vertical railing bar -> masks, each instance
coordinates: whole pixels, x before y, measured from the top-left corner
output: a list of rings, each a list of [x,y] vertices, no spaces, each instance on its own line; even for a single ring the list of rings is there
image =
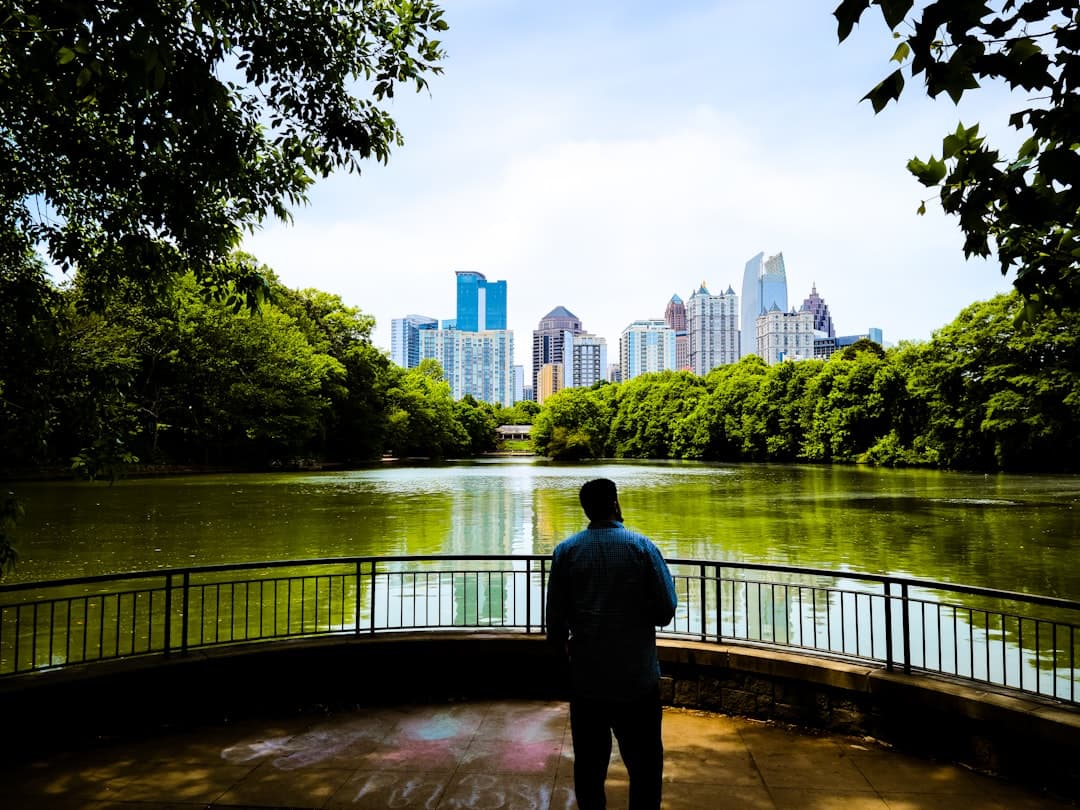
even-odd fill
[[[1070,625],[1070,670],[1071,674],[1070,681],[1070,701],[1076,702],[1076,697],[1075,690],[1077,678],[1077,672],[1075,656],[1076,647],[1075,636],[1075,626]]]
[[[844,590],[839,590],[840,606],[840,653],[846,653],[846,621],[845,598],[847,594]]]
[[[1002,617],[1001,624],[1002,676],[1002,682],[1007,684],[1007,656],[1006,631],[1004,617]]]
[[[1040,654],[1040,620],[1035,617],[1035,643],[1034,647],[1035,651],[1035,685],[1034,690],[1036,694],[1041,694],[1041,674],[1040,665],[1041,661]]]
[[[376,581],[377,561],[373,558],[370,562],[370,574],[371,578],[370,593],[370,603],[369,632],[373,634],[375,630],[377,606],[376,603]]]
[[[137,640],[136,630],[138,618],[137,606],[138,604],[138,593],[133,594],[132,602],[131,621],[131,630],[130,649],[133,655],[136,652]]]
[[[185,570],[183,574],[182,583],[183,590],[182,595],[182,618],[181,653],[186,654],[188,649],[189,615],[190,572]]]
[[[53,659],[54,640],[55,632],[55,600],[50,599],[49,604],[50,608],[49,617],[49,640],[47,656],[47,666],[51,666]],[[0,617],[0,628],[2,628],[2,617]]]
[[[954,604],[952,607],[953,624],[954,668],[954,674],[959,675],[959,666],[958,662],[959,650],[958,624],[957,613],[957,609]],[[989,639],[987,642],[989,648]]]
[[[525,565],[525,606],[526,634],[532,633],[532,621],[531,617],[532,603],[532,589],[531,585],[532,573],[532,558],[526,558]],[[515,616],[516,614],[516,602],[515,604]]]
[[[1018,657],[1019,679],[1019,687],[1022,692],[1024,689],[1024,655],[1023,632],[1023,622],[1022,617],[1017,616],[1018,626]]]
[[[99,619],[98,640],[99,645],[98,654],[98,659],[102,661],[105,657],[104,639],[105,637],[105,624],[108,596],[108,594],[100,594],[100,601],[101,607]]]
[[[925,601],[920,601],[920,626],[922,630],[921,635],[922,663],[924,669],[930,669],[927,652],[927,636],[926,638],[927,627],[926,612],[929,606]]]
[[[706,574],[706,568],[705,563],[701,563],[699,567],[699,608],[700,614],[699,618],[700,626],[700,640],[704,643],[707,639],[707,626],[706,617],[707,613]]]
[[[909,601],[908,586],[906,582],[902,582],[901,587],[903,638],[904,670],[905,674],[910,674],[911,670],[910,649],[910,630]]]
[[[171,656],[172,614],[172,595],[173,587],[172,582],[173,574],[167,574],[165,582],[164,629],[163,649],[166,657]]]
[[[69,663],[71,658],[72,615],[73,611],[72,605],[73,599],[69,597],[66,601],[66,619],[65,642],[65,663]],[[16,641],[18,637],[16,634]]]
[[[859,616],[860,615],[859,602],[859,598],[860,594],[857,592],[853,592],[854,610],[854,621],[855,655],[861,657],[862,653]]]
[[[831,590],[827,588],[823,590],[825,596],[826,602],[826,649],[833,652],[832,633]]]
[[[975,612],[974,608],[968,608],[968,664],[971,668],[971,679],[976,681],[975,674]],[[986,674],[987,680],[989,680],[990,670],[990,639],[989,632],[987,632],[986,641]],[[1001,656],[1001,672],[1004,673],[1004,654]],[[1000,650],[1004,653],[1004,644]]]
[[[355,583],[354,590],[356,595],[355,600],[356,601],[354,615],[354,634],[359,636],[360,630],[361,598],[362,588],[362,562],[358,559],[355,563],[355,572],[354,577]],[[343,581],[343,604],[344,602],[344,579]]]
[[[284,635],[287,637],[292,635],[292,629],[291,622],[292,610],[291,612],[293,586],[296,579],[295,575],[285,578],[286,588],[286,616],[285,631]],[[303,598],[303,581],[301,578],[301,598]],[[301,622],[303,617],[301,610]]]
[[[892,602],[892,584],[891,580],[887,580],[883,583],[885,599],[884,603],[885,615],[885,632],[886,636],[885,640],[886,650],[886,669],[891,672],[894,668],[893,641]]]
[[[717,638],[717,643],[723,643],[726,635],[723,623],[724,619],[724,590],[725,580],[720,566],[717,566],[715,571],[716,577],[716,616]]]
[[[208,588],[213,586],[203,583],[198,586],[197,591],[199,599],[198,641],[196,646],[200,647],[204,645],[206,635],[207,613],[208,610],[206,593]]]
[[[540,577],[540,628],[542,632],[546,632],[547,627],[546,622],[546,602],[547,580],[548,575],[546,566],[547,558],[545,557],[540,560],[541,564]]]
[[[937,625],[937,653],[938,671],[945,672],[943,657],[942,617],[941,616],[942,607],[940,604],[936,607]]]
[[[122,621],[121,617],[122,611],[122,594],[118,593],[116,600],[116,623],[114,637],[114,652],[116,657],[121,657],[120,646],[121,627]]]

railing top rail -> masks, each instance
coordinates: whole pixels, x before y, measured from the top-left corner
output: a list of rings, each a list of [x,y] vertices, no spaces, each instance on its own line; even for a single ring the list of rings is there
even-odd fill
[[[712,566],[731,569],[764,571],[802,575],[852,579],[889,584],[903,585],[930,590],[947,591],[1023,602],[1065,609],[1080,610],[1080,601],[1038,594],[1034,594],[977,586],[884,574],[879,574],[849,570],[825,569],[777,564],[674,558],[668,558],[668,565]]]
[[[550,554],[427,554],[382,556],[376,555],[224,563],[68,578],[55,580],[0,584],[0,594],[48,588],[58,588],[97,584],[105,582],[153,579],[236,571],[313,566],[455,561],[495,562],[502,561],[537,561],[550,560]],[[1032,594],[916,578],[856,571],[724,560],[668,558],[669,565],[708,567],[859,580],[887,585],[897,585],[1016,601],[1069,610],[1080,610],[1080,601],[1038,594]]]

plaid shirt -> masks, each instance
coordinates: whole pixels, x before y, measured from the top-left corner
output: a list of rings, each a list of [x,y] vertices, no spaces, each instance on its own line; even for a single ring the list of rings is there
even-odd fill
[[[599,521],[561,543],[554,549],[547,594],[547,635],[550,642],[568,646],[574,696],[614,700],[630,700],[643,695],[659,681],[659,670],[655,640],[655,627],[666,625],[674,616],[677,600],[673,580],[661,553],[650,540],[615,521]]]

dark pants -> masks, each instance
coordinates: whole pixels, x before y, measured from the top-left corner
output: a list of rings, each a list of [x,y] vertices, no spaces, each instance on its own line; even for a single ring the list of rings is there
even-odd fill
[[[659,810],[661,798],[663,769],[663,749],[661,737],[662,708],[657,687],[641,698],[630,702],[622,702],[575,698],[570,700],[570,714],[574,759],[574,784],[579,810],[604,810],[606,803],[604,788],[612,746],[612,732],[618,742],[621,757],[627,768],[629,779],[629,810]]]

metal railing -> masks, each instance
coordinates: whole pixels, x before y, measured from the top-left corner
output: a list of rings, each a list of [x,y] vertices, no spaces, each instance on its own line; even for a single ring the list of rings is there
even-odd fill
[[[550,557],[538,555],[442,555],[338,558],[212,566],[78,578],[49,582],[0,585],[0,677],[146,654],[175,655],[216,646],[325,635],[492,628],[533,633],[544,633],[545,599]],[[669,561],[680,599],[675,619],[659,632],[664,636],[786,650],[884,666],[889,669],[935,673],[1080,704],[1080,602],[924,580],[834,570],[674,558]]]

